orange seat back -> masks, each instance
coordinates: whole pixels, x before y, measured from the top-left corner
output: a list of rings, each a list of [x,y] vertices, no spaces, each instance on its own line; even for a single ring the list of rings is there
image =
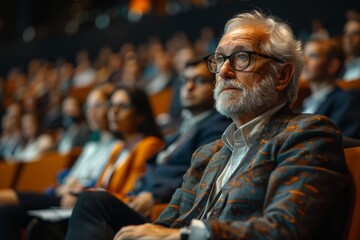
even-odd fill
[[[164,89],[159,92],[149,96],[150,103],[153,111],[154,116],[157,116],[162,113],[168,113],[170,109],[170,106],[172,98],[172,89],[169,87]]]
[[[345,90],[355,89],[356,90],[360,91],[360,79],[355,79],[357,80],[347,81],[341,80],[337,80],[336,85]]]
[[[71,159],[69,154],[60,154],[54,151],[55,152],[47,152],[43,154],[35,161],[21,164],[19,174],[15,185],[15,189],[19,191],[27,191],[42,192],[48,187],[54,186],[57,183],[56,178],[60,171],[71,166]]]
[[[351,197],[349,221],[345,239],[350,240],[360,239],[360,147],[350,148],[344,149],[346,158],[346,161],[352,181],[350,187],[350,195]]]
[[[19,164],[17,163],[0,162],[0,189],[7,188],[12,188],[14,184],[18,169],[19,169]]]

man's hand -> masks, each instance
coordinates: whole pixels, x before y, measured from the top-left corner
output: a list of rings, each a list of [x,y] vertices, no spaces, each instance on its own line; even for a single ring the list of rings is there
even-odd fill
[[[131,201],[128,204],[128,206],[145,217],[149,216],[151,212],[151,210],[154,204],[154,200],[151,192],[144,192],[142,193],[141,193],[134,198],[129,200]]]
[[[70,178],[67,182],[66,184],[61,185],[56,188],[56,192],[57,196],[62,196],[67,193],[72,192],[79,192],[83,190],[83,186],[74,178]]]
[[[131,226],[124,227],[115,235],[114,240],[130,240],[134,239],[143,240],[179,240],[180,238],[180,230],[178,229],[172,229],[161,226],[150,224],[143,224],[145,225]]]
[[[71,194],[71,193],[68,193],[64,194],[61,198],[60,202],[60,206],[66,208],[72,208],[74,207],[77,200],[77,197]]]

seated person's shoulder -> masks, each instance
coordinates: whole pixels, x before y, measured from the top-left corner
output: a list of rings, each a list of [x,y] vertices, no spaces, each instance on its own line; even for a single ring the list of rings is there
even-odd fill
[[[193,154],[193,156],[198,155],[200,156],[200,160],[201,159],[206,159],[213,156],[215,153],[219,152],[222,147],[224,146],[224,142],[220,139],[219,139],[203,145],[198,148]],[[199,158],[193,158],[195,159],[199,159]],[[198,153],[201,152],[201,154]]]
[[[341,141],[342,137],[341,131],[337,125],[329,118],[327,116],[314,114],[295,114],[289,121],[287,125],[284,130],[279,135],[286,138],[291,137],[296,137],[297,135],[299,141],[314,141],[312,139],[317,139],[332,138],[337,141]]]

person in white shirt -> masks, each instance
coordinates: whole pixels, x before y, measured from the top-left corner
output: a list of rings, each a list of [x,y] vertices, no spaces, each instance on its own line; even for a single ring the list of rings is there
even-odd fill
[[[344,55],[342,50],[341,43],[333,39],[327,40],[312,40],[306,43],[305,48],[305,56],[304,67],[300,78],[304,81],[308,82],[311,90],[311,95],[304,99],[302,107],[299,111],[306,113],[325,115],[334,121],[342,131],[344,136],[354,138],[360,138],[360,105],[358,104],[360,101],[360,93],[355,90],[348,90],[346,91],[336,86],[337,77],[342,68],[344,61]]]
[[[350,81],[360,79],[360,16],[351,18],[347,21],[344,28],[343,45],[344,50],[348,56],[347,57],[345,68],[345,71],[342,78],[346,81]]]

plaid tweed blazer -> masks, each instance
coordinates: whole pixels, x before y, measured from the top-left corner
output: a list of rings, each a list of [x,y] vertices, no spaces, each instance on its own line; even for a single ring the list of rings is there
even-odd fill
[[[346,197],[345,190],[349,181],[342,146],[342,136],[340,131],[333,122],[324,116],[299,114],[292,113],[290,108],[286,106],[275,114],[259,134],[256,141],[252,144],[248,152],[241,162],[235,174],[221,189],[221,195],[214,205],[208,218],[203,220],[210,232],[211,239],[335,239],[340,237],[346,220]],[[201,147],[193,154],[191,166],[184,176],[184,180],[181,188],[177,189],[169,205],[154,223],[174,228],[179,228],[190,225],[192,219],[199,219],[204,212],[213,185],[229,159],[231,152],[223,143],[221,139]]]

